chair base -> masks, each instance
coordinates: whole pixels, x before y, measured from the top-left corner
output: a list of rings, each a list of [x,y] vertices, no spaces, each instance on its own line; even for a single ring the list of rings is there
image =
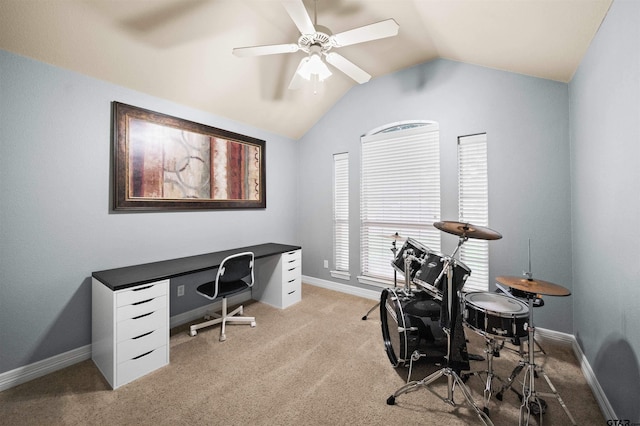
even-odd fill
[[[255,317],[251,317],[237,316],[237,314],[243,315],[243,306],[241,305],[231,312],[227,313],[227,298],[222,298],[222,312],[219,314],[215,313],[207,314],[205,317],[205,322],[191,325],[189,333],[192,337],[197,335],[197,330],[218,324],[222,324],[221,328],[220,341],[225,341],[226,339],[225,329],[227,323],[249,323],[251,327],[255,327],[256,325]]]

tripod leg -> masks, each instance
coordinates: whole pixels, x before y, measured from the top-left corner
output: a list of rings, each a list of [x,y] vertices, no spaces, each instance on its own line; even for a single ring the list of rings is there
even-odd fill
[[[547,383],[553,394],[556,398],[562,407],[569,418],[572,424],[573,425],[577,425],[575,421],[564,402],[553,385],[548,376],[544,371],[545,370],[541,370],[541,372]]]
[[[362,320],[367,320],[368,315],[369,315],[376,309],[380,306],[380,302],[379,302],[371,308],[367,313],[366,315],[362,317]]]

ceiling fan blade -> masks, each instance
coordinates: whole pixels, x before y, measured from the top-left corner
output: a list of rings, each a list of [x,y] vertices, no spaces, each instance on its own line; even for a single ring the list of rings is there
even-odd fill
[[[360,27],[333,35],[332,38],[336,47],[346,46],[378,39],[394,36],[398,34],[399,26],[394,19],[391,18],[386,20]]]
[[[268,45],[248,47],[235,48],[231,51],[235,56],[242,57],[257,56],[275,54],[287,53],[291,53],[295,52],[299,50],[299,46],[296,44],[280,44],[278,45]]]
[[[302,0],[289,0],[287,1],[282,1],[283,5],[293,21],[299,30],[301,34],[314,34],[316,31],[312,21],[304,5]]]
[[[356,65],[342,56],[334,52],[331,52],[326,55],[326,59],[328,63],[329,63],[347,75],[360,84],[366,83],[370,80],[371,76],[366,72]]]

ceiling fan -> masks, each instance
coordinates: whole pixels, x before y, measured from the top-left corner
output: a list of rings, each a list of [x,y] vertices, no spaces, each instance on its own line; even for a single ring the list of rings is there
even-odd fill
[[[307,54],[300,62],[296,71],[289,85],[289,89],[298,89],[304,80],[322,81],[329,77],[332,73],[322,59],[324,57],[327,62],[360,84],[368,82],[372,76],[341,55],[331,50],[337,48],[398,35],[399,26],[394,19],[388,19],[335,34],[325,27],[317,24],[317,10],[314,11],[314,22],[312,22],[302,0],[288,0],[281,2],[301,34],[297,43],[258,46],[234,48],[232,52],[235,56],[244,57],[288,53],[302,51]]]

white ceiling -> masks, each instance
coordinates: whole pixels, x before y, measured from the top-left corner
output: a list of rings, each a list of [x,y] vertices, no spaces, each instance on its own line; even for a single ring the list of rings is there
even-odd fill
[[[232,48],[268,44],[295,43],[300,34],[278,0],[0,0],[0,48],[257,127],[275,133],[298,139],[356,83],[335,69],[315,96],[308,86],[294,92],[287,87],[303,52],[241,59],[232,55]],[[398,36],[341,48],[338,52],[376,78],[436,58],[443,58],[565,82],[570,80],[611,4],[609,0],[317,0],[317,23],[336,33],[389,18],[394,18],[400,27]],[[313,19],[314,1],[303,0]]]

